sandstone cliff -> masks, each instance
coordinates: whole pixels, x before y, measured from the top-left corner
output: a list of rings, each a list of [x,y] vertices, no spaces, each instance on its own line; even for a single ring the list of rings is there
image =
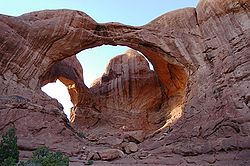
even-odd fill
[[[146,132],[156,130],[165,124],[165,118],[169,109],[160,110],[166,101],[166,95],[157,76],[154,71],[150,70],[149,64],[145,58],[135,50],[128,50],[126,53],[115,57],[109,63],[104,74],[94,82],[89,91],[95,96],[95,106],[101,112],[98,120],[103,121],[112,127],[126,131],[142,130]],[[79,110],[84,110],[86,106],[82,104],[80,108],[74,112],[74,119],[73,124],[84,129],[84,127],[88,127],[91,123],[85,125],[87,116],[85,112]]]
[[[40,86],[41,78],[49,71],[50,67],[58,61],[76,54],[81,50],[106,44],[113,45],[123,45],[128,46],[143,53],[153,65],[156,73],[166,93],[170,96],[174,96],[173,103],[179,103],[179,99],[175,102],[176,96],[185,96],[185,104],[182,110],[182,116],[174,125],[166,127],[163,131],[139,145],[140,151],[132,155],[125,156],[123,159],[111,162],[113,164],[137,164],[188,165],[249,165],[250,120],[249,107],[250,46],[250,0],[200,0],[196,8],[186,8],[167,13],[154,20],[146,25],[139,27],[128,26],[117,23],[98,24],[87,15],[79,11],[63,10],[51,10],[35,12],[16,17],[0,15],[0,87],[1,100],[0,121],[1,131],[6,130],[11,124],[16,127],[19,140],[19,145],[24,151],[30,148],[24,143],[28,137],[33,147],[43,144],[49,146],[53,145],[65,152],[72,152],[72,157],[80,152],[74,153],[75,148],[70,149],[69,142],[81,147],[83,143],[75,136],[75,132],[71,130],[65,118],[60,112],[60,106],[57,102],[52,100],[41,91]],[[45,117],[43,123],[49,127],[42,130],[35,128],[36,133],[29,129],[35,124],[30,123],[34,114],[39,117]],[[23,100],[18,97],[13,101],[13,96],[21,96]],[[52,116],[50,115],[53,111],[57,112]],[[26,104],[19,102],[27,100]],[[55,132],[51,132],[55,128]]]

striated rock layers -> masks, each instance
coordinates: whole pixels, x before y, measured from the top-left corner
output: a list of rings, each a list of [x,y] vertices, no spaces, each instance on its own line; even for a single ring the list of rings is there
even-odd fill
[[[145,58],[135,50],[128,50],[126,53],[115,57],[109,63],[104,74],[93,83],[90,91],[95,97],[95,107],[99,110],[100,114],[96,119],[95,128],[98,127],[98,122],[103,126],[105,123],[110,126],[125,131],[143,130],[144,131],[152,131],[157,129],[164,125],[166,121],[165,118],[169,109],[160,110],[166,101],[166,95],[157,76],[154,71],[150,70],[149,64]],[[71,116],[73,124],[83,129],[88,127],[92,127],[88,121],[89,115],[85,110],[84,105],[73,111]],[[90,117],[94,119],[96,117]]]
[[[123,45],[128,46],[143,53],[153,65],[156,73],[171,103],[178,103],[178,96],[186,96],[181,118],[173,125],[168,126],[159,133],[139,144],[139,151],[131,155],[127,155],[120,159],[110,163],[120,165],[124,164],[179,165],[249,165],[250,147],[250,104],[250,92],[249,88],[250,78],[250,0],[200,0],[196,8],[185,8],[167,13],[157,18],[144,26],[136,27],[113,23],[99,24],[82,12],[67,10],[51,10],[34,12],[15,17],[0,15],[0,97],[1,101],[0,110],[0,130],[5,131],[10,126],[15,126],[19,140],[18,144],[26,152],[31,149],[29,145],[33,147],[44,144],[53,149],[61,150],[70,153],[72,164],[85,159],[83,154],[79,160],[74,160],[74,156],[84,153],[82,147],[84,143],[75,133],[61,112],[60,104],[47,96],[40,89],[42,78],[56,62],[76,54],[82,50],[106,44],[113,45]],[[35,116],[40,118],[44,116],[43,121],[36,120],[37,124],[32,122]],[[40,124],[46,126],[41,129]],[[91,110],[95,106],[90,105]],[[28,138],[29,144],[25,144]]]

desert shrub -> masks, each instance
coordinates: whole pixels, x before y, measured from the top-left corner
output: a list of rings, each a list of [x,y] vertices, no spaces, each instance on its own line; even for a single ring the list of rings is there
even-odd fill
[[[40,147],[35,151],[33,153],[33,157],[27,161],[19,164],[21,165],[18,166],[68,166],[69,164],[69,158],[61,153],[62,152],[50,152],[47,147]]]
[[[0,144],[0,165],[2,166],[6,166],[4,165],[12,166],[16,164],[14,163],[17,163],[19,159],[19,153],[17,145],[17,140],[16,133],[14,128],[10,128],[5,135],[2,136],[2,140]]]
[[[49,151],[47,147],[40,147],[36,150],[33,153],[33,154],[32,158],[27,161],[23,161],[19,163],[18,164],[19,158],[19,153],[17,145],[17,141],[16,132],[14,128],[10,128],[7,132],[7,133],[2,136],[2,140],[0,144],[0,166],[16,166],[16,162],[18,166],[69,166],[69,157],[68,157],[64,155],[60,152],[53,152]]]
[[[6,159],[1,163],[0,164],[2,166],[16,166],[16,160],[11,157],[10,157]]]

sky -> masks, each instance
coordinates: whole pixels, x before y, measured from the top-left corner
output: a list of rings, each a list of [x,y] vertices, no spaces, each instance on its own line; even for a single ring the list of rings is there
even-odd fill
[[[195,7],[199,0],[0,0],[0,14],[15,16],[18,16],[33,11],[49,9],[70,9],[82,11],[89,15],[96,21],[100,23],[113,22],[118,22],[129,25],[138,26],[146,24],[161,15],[173,10],[188,7]],[[84,80],[86,85],[89,86],[94,80],[102,75],[110,59],[125,52],[129,48],[122,46],[103,46],[85,50],[77,54],[78,59],[82,65],[84,74]],[[51,83],[42,88],[48,95],[56,99],[63,104],[65,113],[69,116],[72,105],[66,88],[59,80],[55,83]]]

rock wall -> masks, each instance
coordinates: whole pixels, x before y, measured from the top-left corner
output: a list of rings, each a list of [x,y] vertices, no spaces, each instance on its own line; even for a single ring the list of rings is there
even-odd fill
[[[18,95],[29,100],[29,105],[34,104],[49,111],[60,110],[57,102],[53,103],[40,89],[40,77],[44,75],[55,62],[71,56],[82,50],[104,44],[115,45],[126,45],[143,53],[152,63],[159,78],[168,94],[176,95],[185,93],[185,84],[188,79],[188,86],[182,116],[175,125],[166,127],[163,132],[146,141],[140,145],[140,152],[133,154],[133,159],[129,156],[129,160],[124,159],[111,162],[115,164],[130,164],[137,163],[142,164],[183,165],[249,165],[249,145],[250,135],[249,124],[250,120],[249,109],[249,70],[250,21],[249,17],[250,9],[250,0],[200,0],[197,8],[186,8],[167,13],[154,20],[146,25],[139,27],[128,26],[117,23],[98,24],[87,15],[79,11],[63,10],[42,11],[30,13],[17,17],[0,15],[0,82],[1,86],[0,90],[1,98],[7,98],[9,104],[1,104],[1,123],[9,116],[9,121],[15,123],[9,113],[17,112],[19,116],[24,114],[22,107],[11,100],[9,96]],[[18,125],[18,137],[23,141],[26,136],[33,133],[26,129],[30,126],[24,126],[25,130]],[[33,138],[34,146],[41,144],[51,145],[43,139],[38,143]],[[62,140],[59,144],[61,150],[66,151],[63,145],[71,140]],[[76,142],[78,142],[70,136],[75,134],[67,129],[69,138]],[[51,133],[56,138],[58,133],[46,132],[44,136],[45,138]],[[45,112],[38,111],[37,114],[41,116],[48,116]],[[54,118],[63,119],[60,113]],[[1,130],[6,130],[7,125],[2,125]],[[29,115],[19,118],[20,122]],[[67,126],[64,124],[58,123],[58,126]],[[31,110],[30,106],[24,109]],[[64,135],[59,131],[60,136]]]
[[[250,160],[244,157],[249,155],[249,109],[248,98],[250,92],[249,87],[250,58],[249,53],[250,38],[249,1],[215,1],[200,1],[196,9],[197,17],[196,25],[199,27],[200,33],[195,37],[202,40],[202,46],[200,51],[197,49],[190,49],[193,51],[202,53],[196,56],[199,65],[197,71],[190,75],[187,97],[183,115],[176,125],[166,132],[160,141],[155,141],[155,144],[147,145],[150,141],[143,144],[149,148],[151,152],[155,150],[155,156],[159,156],[170,153],[176,154],[169,158],[169,163],[176,165],[187,162],[199,165],[206,165],[210,164],[215,165],[248,165]],[[186,45],[188,50],[193,46]],[[180,160],[179,155],[185,157]],[[162,148],[163,144],[167,146]],[[237,151],[242,148],[241,152]]]
[[[128,50],[125,54],[119,55],[110,60],[109,64],[107,65],[105,73],[92,84],[90,91],[95,97],[95,106],[100,112],[99,120],[102,125],[106,124],[123,131],[143,130],[145,132],[156,130],[165,124],[166,119],[169,109],[160,110],[166,101],[167,99],[165,92],[157,76],[154,71],[150,70],[149,64],[145,58],[134,50]],[[74,112],[74,119],[73,124],[81,128],[88,127],[91,123],[85,125],[87,117],[83,115],[89,116],[86,113],[78,110],[84,110],[85,106],[83,105]],[[99,124],[95,123],[96,126],[90,126],[97,128]]]
[[[84,141],[78,136],[76,131],[71,126],[66,116],[62,114],[60,110],[41,106],[33,103],[28,99],[21,96],[15,95],[9,96],[0,96],[0,109],[1,107],[0,116],[1,117],[0,126],[1,134],[5,133],[10,127],[16,128],[18,139],[18,146],[21,151],[20,155],[22,159],[30,157],[32,155],[32,151],[36,149],[39,146],[45,145],[54,150],[61,150],[63,146],[64,154],[71,155],[77,152],[82,148]]]

